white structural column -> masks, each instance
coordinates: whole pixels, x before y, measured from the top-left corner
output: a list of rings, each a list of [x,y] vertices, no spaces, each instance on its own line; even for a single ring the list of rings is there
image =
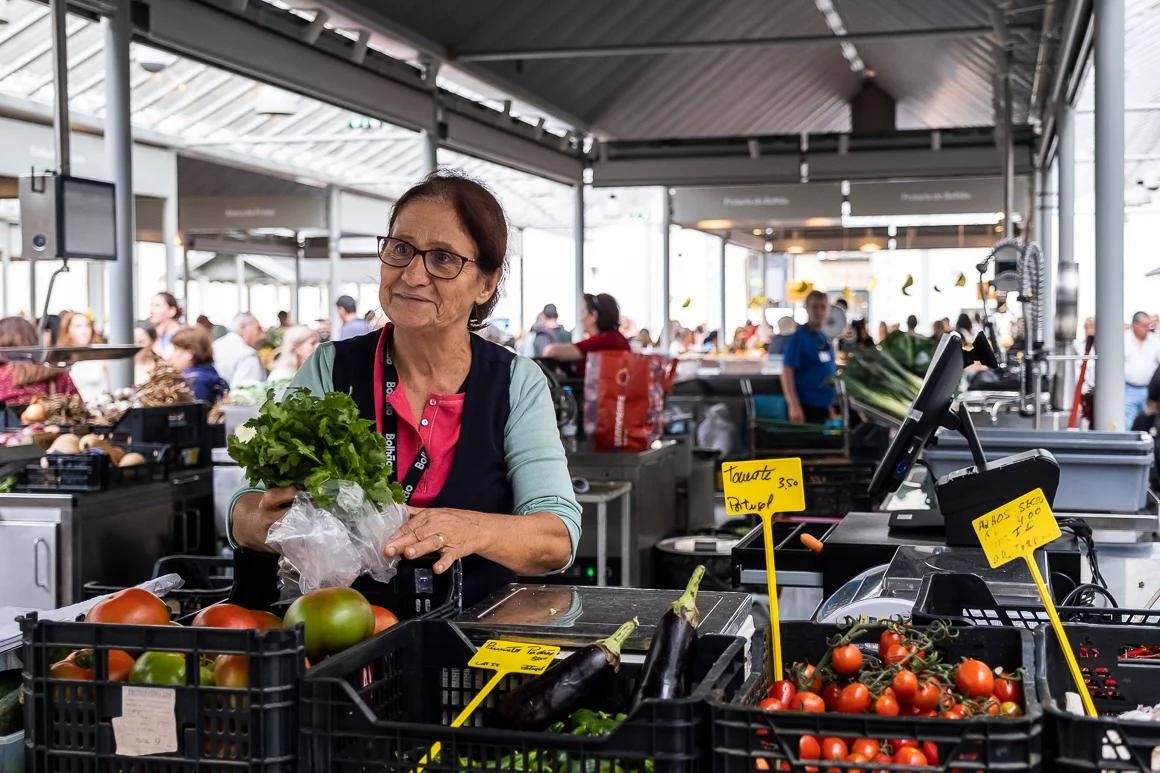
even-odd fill
[[[293,284],[290,302],[290,313],[293,324],[298,325],[302,324],[300,317],[301,268],[305,250],[305,242],[304,237],[300,234],[296,234],[296,239],[297,245],[294,260],[294,271]]]
[[[583,337],[583,326],[581,322],[581,317],[584,307],[582,297],[584,292],[585,258],[585,187],[581,181],[575,187],[574,232],[575,255],[574,262],[574,278],[576,301],[576,318],[573,336],[575,341]]]
[[[1062,310],[1072,315],[1076,314],[1076,294],[1078,290],[1078,270],[1075,260],[1074,248],[1075,196],[1075,149],[1074,108],[1061,104],[1057,110],[1058,144],[1057,175],[1058,207],[1058,269],[1057,294],[1062,302],[1066,293],[1067,308]],[[1055,347],[1060,354],[1068,352],[1073,343],[1074,334],[1055,338]]]
[[[663,351],[668,353],[671,337],[671,278],[670,274],[671,266],[672,193],[671,189],[667,185],[664,189],[662,221],[662,258],[661,304],[662,328],[659,340]]]
[[[134,320],[135,219],[132,166],[132,141],[130,107],[130,46],[132,35],[129,0],[119,0],[117,7],[105,23],[106,73],[105,81],[106,105],[105,145],[112,179],[115,185],[116,209],[116,244],[117,260],[110,265],[107,276],[109,285],[109,309],[107,333],[110,344],[132,344]],[[131,359],[109,361],[110,382],[113,389],[131,386],[133,382],[133,363]]]
[[[174,294],[178,244],[178,196],[175,183],[172,191],[164,200],[162,215],[162,235],[165,252],[165,291]]]
[[[1097,428],[1103,430],[1124,430],[1124,320],[1124,59],[1125,11],[1123,0],[1095,0],[1095,221],[1096,361],[1095,418]]]
[[[237,254],[235,257],[235,268],[236,302],[239,313],[248,310],[247,297],[247,291],[245,274],[246,264],[243,254]]]
[[[1043,326],[1042,333],[1045,352],[1053,349],[1054,335],[1055,303],[1055,283],[1056,265],[1053,238],[1053,217],[1056,206],[1055,197],[1055,186],[1053,170],[1049,167],[1039,170],[1036,189],[1038,201],[1036,220],[1035,236],[1042,249],[1044,261],[1044,296],[1042,300]]]
[[[337,340],[341,329],[341,323],[337,314],[336,302],[339,296],[341,249],[340,206],[341,195],[338,186],[331,186],[328,191],[327,217],[328,235],[327,247],[328,251],[329,269],[328,285],[329,291],[329,317],[331,321],[331,340]]]
[[[718,302],[719,310],[719,320],[717,348],[722,349],[731,338],[726,336],[726,261],[728,240],[722,236],[720,245],[719,266],[719,284],[718,288],[719,294]]]

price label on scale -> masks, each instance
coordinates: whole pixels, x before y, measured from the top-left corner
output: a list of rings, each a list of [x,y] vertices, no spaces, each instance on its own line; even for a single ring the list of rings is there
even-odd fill
[[[774,517],[778,513],[800,512],[806,509],[801,458],[783,458],[740,462],[722,463],[722,476],[726,513],[733,516],[758,515],[763,523],[764,551],[770,609],[770,637],[772,645],[767,665],[774,679],[782,680],[783,672],[780,639],[780,625],[772,534]]]
[[[1058,539],[1061,533],[1050,505],[1042,489],[1036,489],[972,521],[972,525],[991,567],[996,568],[1023,557],[1032,576],[1061,648],[1077,690],[1089,716],[1096,716],[1095,708],[1043,577],[1034,559],[1034,551]]]

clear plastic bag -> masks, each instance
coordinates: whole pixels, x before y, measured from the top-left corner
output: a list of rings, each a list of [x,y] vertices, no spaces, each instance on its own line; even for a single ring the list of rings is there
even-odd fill
[[[297,496],[285,516],[270,527],[266,542],[282,556],[279,565],[279,576],[287,595],[297,595],[325,587],[349,586],[363,573],[380,582],[387,583],[395,576],[398,558],[388,558],[383,554],[387,541],[408,519],[408,511],[404,506],[395,504],[381,510],[366,497],[361,487],[348,481],[335,481],[328,484],[323,493],[334,498],[334,504],[326,508],[319,506],[303,492]]]

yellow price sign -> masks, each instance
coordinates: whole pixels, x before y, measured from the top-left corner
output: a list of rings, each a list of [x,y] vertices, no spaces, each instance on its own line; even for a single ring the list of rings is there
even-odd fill
[[[1033,555],[1035,550],[1045,546],[1060,537],[1061,533],[1050,505],[1042,489],[1036,489],[972,521],[972,525],[991,567],[996,568],[1022,557],[1027,564],[1066,660],[1075,685],[1089,716],[1096,716],[1096,711],[1052,599]]]
[[[560,647],[500,640],[487,640],[468,662],[470,667],[496,671],[480,691],[462,710],[448,726],[453,728],[460,727],[481,704],[505,676],[512,673],[537,675],[543,673],[552,663],[559,652]],[[441,743],[435,743],[416,767],[416,773],[422,773],[425,765],[438,756],[441,750]]]
[[[800,457],[740,462],[727,462],[722,465],[722,477],[726,511],[727,515],[742,515],[755,514],[761,516],[774,513],[797,512],[805,510],[805,502],[802,467]]]
[[[801,512],[806,508],[801,458],[782,458],[739,462],[726,462],[722,464],[722,478],[727,515],[746,515],[755,514],[762,519],[768,592],[769,596],[772,649],[772,660],[767,662],[776,681],[783,678],[783,670],[780,639],[780,625],[772,533],[775,513]]]

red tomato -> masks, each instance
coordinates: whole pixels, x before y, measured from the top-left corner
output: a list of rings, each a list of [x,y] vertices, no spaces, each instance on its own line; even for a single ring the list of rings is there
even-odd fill
[[[988,665],[981,661],[974,659],[966,659],[960,663],[955,672],[955,682],[960,692],[969,697],[977,699],[986,697],[992,694],[994,687],[994,679],[992,671]]]
[[[374,633],[377,634],[398,623],[399,621],[396,615],[388,609],[372,604],[371,608],[374,613],[375,621]]]
[[[897,698],[892,695],[883,693],[874,703],[874,714],[881,716],[895,717],[899,715],[901,710]]]
[[[803,680],[808,684],[808,691],[820,694],[823,686],[821,676],[816,673],[816,668],[812,665],[807,665],[803,672]]]
[[[855,682],[843,687],[836,702],[837,711],[841,713],[865,713],[869,710],[871,703],[871,696],[865,685]]]
[[[927,761],[924,754],[918,749],[911,747],[904,747],[895,752],[892,761],[894,764],[915,765],[927,765]]]
[[[850,752],[844,759],[845,762],[858,763],[865,763],[869,762],[871,758],[865,754]],[[848,768],[846,773],[861,773],[861,768]]]
[[[837,702],[842,690],[834,682],[826,685],[821,694],[823,700],[827,711],[837,711]]]
[[[796,693],[792,706],[794,710],[812,713],[824,713],[826,709],[824,702],[821,697],[814,693],[806,691]]]
[[[94,671],[90,668],[85,668],[70,660],[66,659],[58,662],[54,664],[50,667],[48,676],[53,679],[72,680],[92,680],[94,677]]]
[[[895,665],[903,661],[909,653],[902,644],[896,643],[888,646],[887,650],[881,656],[886,666]]]
[[[237,605],[228,603],[222,603],[209,606],[199,612],[195,617],[192,623],[194,627],[245,629],[257,630],[261,628],[259,622],[251,612]]]
[[[906,703],[910,703],[913,699],[918,687],[918,681],[916,675],[911,671],[904,669],[894,676],[891,683],[891,686],[900,702]]]
[[[766,697],[757,703],[757,707],[765,711],[781,711],[785,710],[786,706],[780,699],[773,697]]]
[[[880,636],[878,644],[878,653],[879,657],[884,659],[887,651],[891,645],[902,643],[902,635],[895,631],[886,628]]]
[[[927,710],[915,710],[913,716],[923,718],[929,718],[936,717],[937,715],[936,711],[932,709]]]
[[[798,753],[799,759],[806,760],[815,760],[820,758],[821,754],[821,748],[818,739],[811,735],[804,735],[799,738],[799,749]]]
[[[95,605],[86,616],[86,622],[95,623],[107,623],[141,625],[168,625],[170,621],[169,609],[162,600],[150,592],[137,588],[129,588],[118,592]]]
[[[107,654],[108,678],[110,682],[125,682],[135,662],[134,658],[124,651],[120,650],[108,650]],[[96,668],[96,663],[93,650],[89,649],[83,649],[70,654],[66,660],[74,663],[86,670],[91,671],[95,676]]]
[[[777,681],[772,684],[767,693],[769,697],[777,698],[786,706],[792,705],[793,699],[797,692],[797,688],[792,681],[783,679]]]
[[[240,688],[249,687],[248,656],[240,655],[221,655],[216,658],[213,668],[214,684],[219,687]]]
[[[989,716],[997,716],[999,712],[1000,702],[992,696],[987,698],[982,705],[980,713]]]
[[[995,678],[993,694],[996,699],[1001,702],[1005,702],[1009,701],[1018,703],[1022,703],[1023,693],[1021,684],[1015,679],[1003,676]]]
[[[853,742],[850,747],[851,753],[859,753],[865,755],[868,759],[872,758],[880,752],[881,745],[878,741],[868,738],[859,738]]]
[[[944,711],[939,715],[941,718],[954,720],[965,719],[968,715],[967,709],[962,703],[956,703]]]
[[[919,745],[917,741],[912,739],[892,739],[889,744],[896,753],[899,749],[906,748],[918,748]]]
[[[827,761],[840,761],[844,759],[849,752],[846,742],[840,738],[832,737],[826,737],[820,742],[821,754],[820,759]]]
[[[939,765],[939,757],[938,748],[935,743],[928,741],[924,741],[921,746],[921,750],[925,757],[929,765]]]
[[[855,644],[847,644],[833,649],[832,656],[832,665],[836,673],[845,676],[849,676],[858,672],[863,663],[863,657],[861,652]]]
[[[912,700],[912,704],[914,708],[922,711],[935,709],[939,704],[939,700],[941,692],[940,688],[937,682],[928,678],[920,683],[916,691]]]
[[[249,610],[251,615],[254,617],[258,624],[258,629],[263,631],[282,627],[282,619],[272,613],[265,611]]]

